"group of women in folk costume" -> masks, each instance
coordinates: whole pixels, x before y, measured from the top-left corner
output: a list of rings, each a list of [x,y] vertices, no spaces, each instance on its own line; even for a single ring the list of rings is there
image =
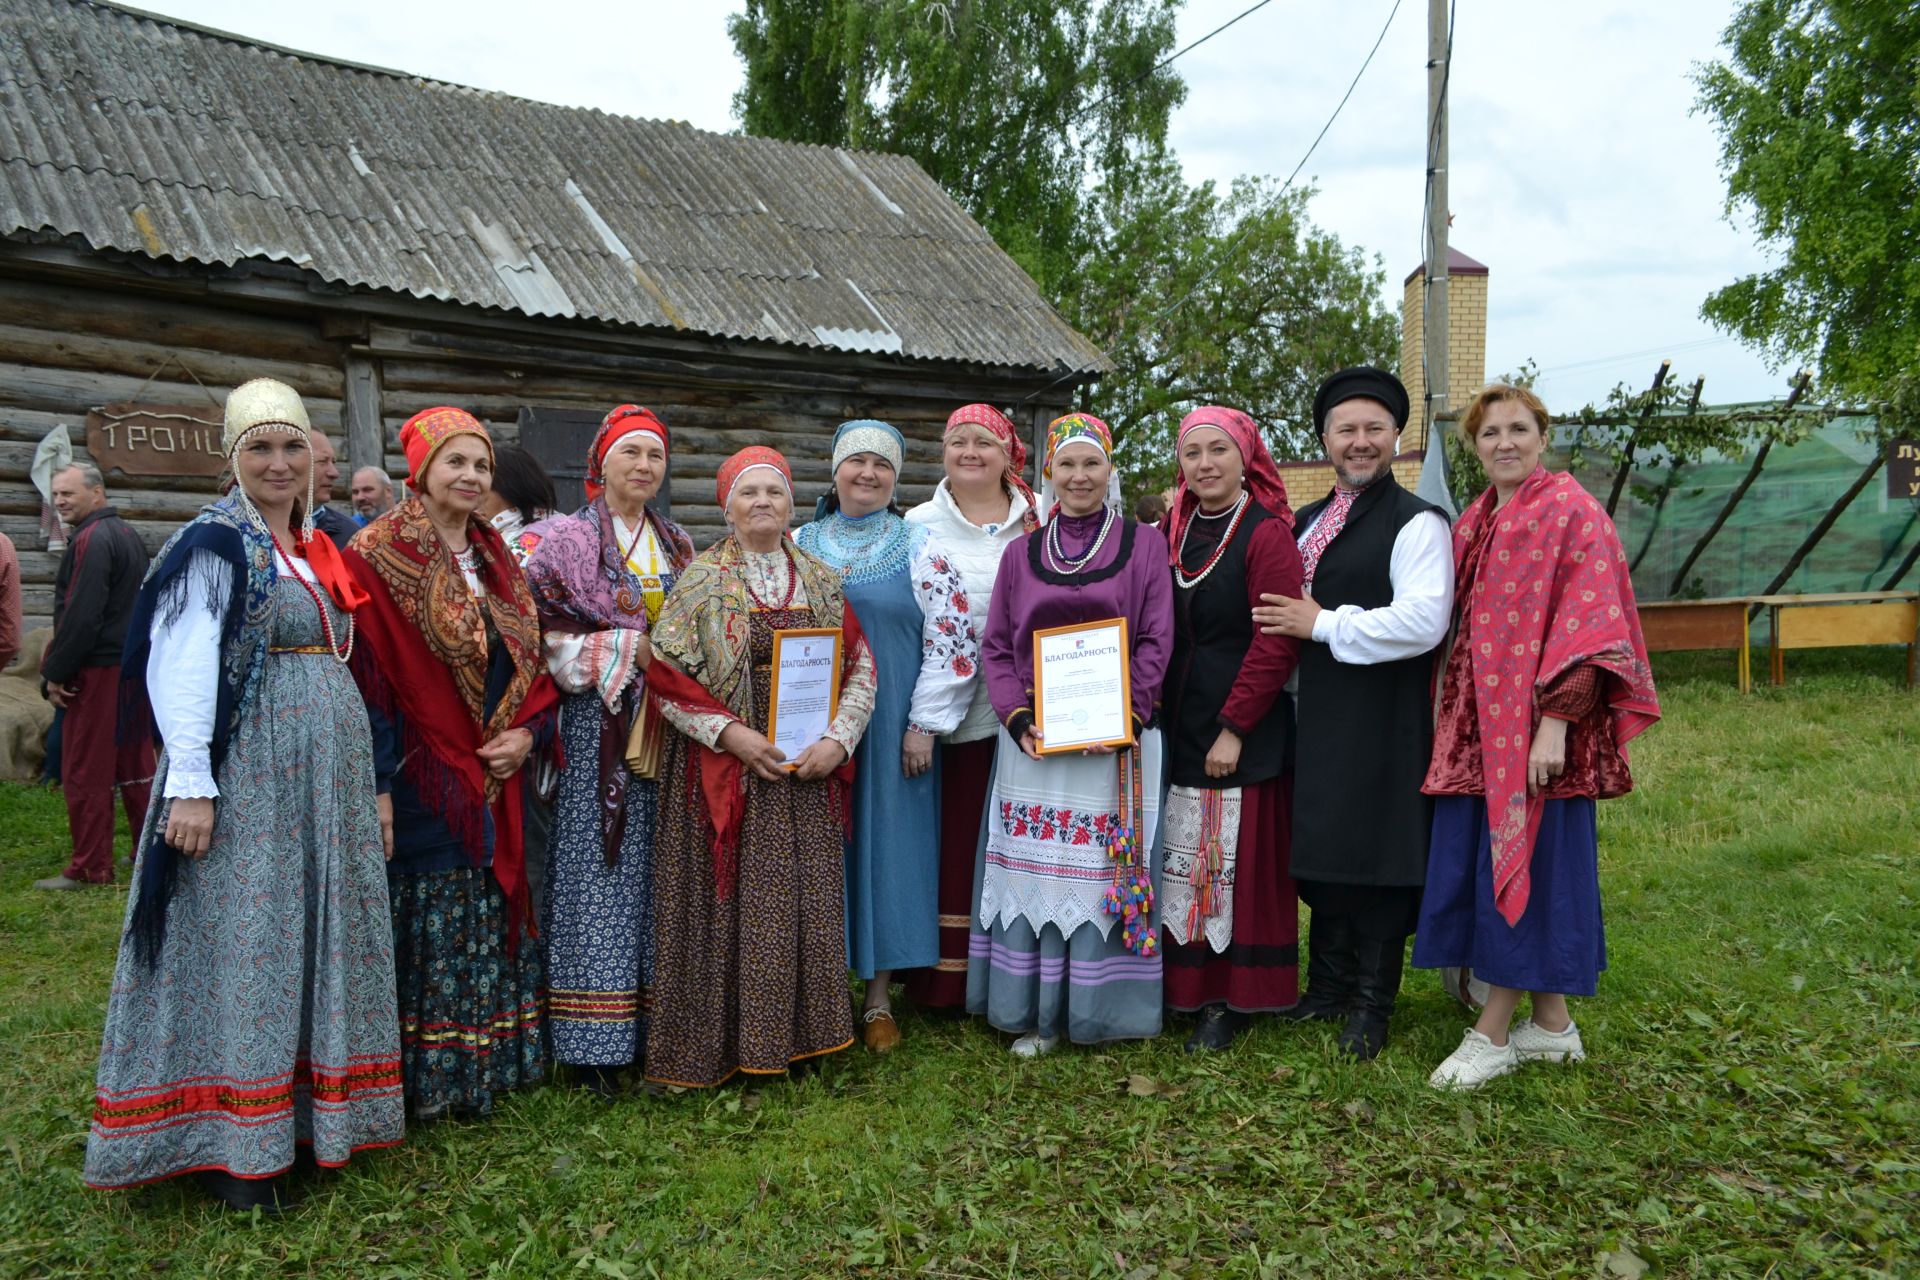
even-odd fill
[[[126,663],[131,705],[151,708],[165,802],[150,812],[107,1017],[86,1180],[113,1187],[195,1172],[228,1204],[276,1208],[299,1147],[323,1167],[402,1138],[405,1120],[486,1113],[500,1093],[541,1079],[553,1059],[609,1097],[627,1066],[657,1085],[713,1086],[739,1073],[781,1073],[863,1040],[882,1053],[901,1041],[889,991],[983,1016],[1021,1054],[1160,1033],[1164,1009],[1197,1013],[1189,1050],[1224,1048],[1256,1013],[1288,1010],[1299,998],[1290,798],[1294,738],[1289,684],[1304,644],[1253,625],[1258,601],[1304,591],[1291,508],[1257,424],[1236,409],[1203,406],[1178,425],[1179,480],[1165,533],[1122,515],[1109,428],[1081,412],[1052,422],[1034,496],[1018,431],[992,406],[965,405],[946,422],[943,478],[930,501],[902,516],[895,501],[906,441],[886,422],[852,420],[834,434],[831,488],[796,532],[792,470],[774,449],[742,449],[716,476],[728,534],[704,553],[650,506],[669,469],[671,433],[651,411],[625,404],[606,416],[587,457],[588,505],[542,517],[538,484],[507,504],[491,498],[495,457],[485,426],[461,409],[430,408],[401,429],[412,495],[339,550],[313,533],[307,414],[291,388],[260,379],[229,397],[224,443],[236,486],[169,541],[144,586]],[[1603,961],[1592,801],[1629,787],[1623,743],[1658,715],[1617,535],[1572,479],[1539,469],[1546,414],[1530,394],[1500,387],[1475,400],[1465,427],[1494,481],[1455,531],[1461,591],[1439,693],[1440,735],[1426,789],[1439,798],[1417,964],[1470,965],[1494,987],[1485,1015],[1435,1082],[1475,1083],[1530,1057],[1580,1056],[1563,996],[1589,994]],[[1126,618],[1132,741],[1050,754],[1035,710],[1034,633]],[[775,634],[799,628],[838,635],[838,703],[824,736],[790,759],[769,738]],[[627,755],[656,728],[658,758],[634,777]],[[848,1000],[848,969],[867,983],[858,1013]],[[1535,1017],[1506,1031],[1526,991]]]

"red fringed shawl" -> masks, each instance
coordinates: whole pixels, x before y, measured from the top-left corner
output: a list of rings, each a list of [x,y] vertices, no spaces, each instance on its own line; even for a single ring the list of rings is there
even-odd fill
[[[650,691],[662,701],[692,714],[720,714],[750,724],[752,698],[746,649],[748,601],[739,546],[731,536],[699,556],[677,582],[652,633],[653,658],[646,677]],[[747,802],[743,763],[729,752],[691,742],[688,785],[696,785],[706,805],[718,900],[729,901],[737,885],[738,847]],[[819,626],[839,626],[842,633],[842,688],[851,680],[859,654],[868,646],[856,615],[841,589],[837,572],[800,548],[789,546]],[[851,754],[828,778],[832,803],[844,827],[850,822],[854,761]]]
[[[558,692],[547,674],[536,611],[527,583],[497,533],[477,520],[469,520],[467,537],[481,559],[480,577],[487,590],[483,614],[453,558],[427,518],[422,501],[415,496],[361,530],[344,554],[347,567],[371,599],[354,614],[358,634],[352,669],[370,706],[401,721],[407,768],[428,810],[442,820],[478,866],[486,860],[484,813],[491,812],[495,837],[492,852],[494,876],[508,902],[511,937],[525,920],[530,928],[522,826],[522,793],[529,770],[524,766],[503,783],[489,774],[476,751],[507,728],[530,728],[557,705]],[[483,714],[489,656],[486,635],[488,621],[506,647],[515,671],[491,716]]]
[[[1545,800],[1528,794],[1527,763],[1539,692],[1576,665],[1589,662],[1609,674],[1604,695],[1615,751],[1658,720],[1660,714],[1624,551],[1605,509],[1568,474],[1536,469],[1504,508],[1494,512],[1495,491],[1490,487],[1463,512],[1454,528],[1455,567],[1460,568],[1487,520],[1494,523],[1469,600],[1457,602],[1458,610],[1472,609],[1472,666],[1492,850],[1495,906],[1511,926],[1524,914],[1530,891],[1529,866]]]

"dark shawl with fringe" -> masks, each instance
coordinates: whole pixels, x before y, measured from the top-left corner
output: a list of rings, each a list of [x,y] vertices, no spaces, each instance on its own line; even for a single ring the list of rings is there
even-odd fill
[[[266,532],[250,519],[234,495],[210,505],[170,537],[153,562],[139,592],[123,648],[120,699],[120,734],[157,733],[148,699],[147,670],[154,622],[167,626],[178,620],[191,603],[189,586],[194,574],[224,579],[227,590],[221,630],[221,670],[210,744],[211,773],[217,778],[268,653],[276,569],[272,542]],[[164,939],[166,910],[178,878],[178,852],[165,841],[164,823],[155,822],[148,844],[138,852],[136,904],[127,929],[139,959],[150,968],[157,963]],[[202,597],[211,600],[219,583],[210,580]],[[204,549],[212,559],[193,554]]]
[[[547,673],[537,614],[527,582],[497,532],[476,518],[468,521],[469,544],[478,554],[485,595],[477,601],[416,495],[363,528],[344,553],[349,570],[372,599],[356,613],[357,637],[351,668],[370,707],[402,724],[403,770],[431,814],[443,821],[477,867],[488,860],[486,816],[493,818],[493,872],[508,904],[511,939],[528,917],[522,817],[525,766],[504,782],[490,776],[476,753],[480,747],[508,728],[526,728],[534,734],[536,749],[550,739],[558,693]],[[493,636],[504,646],[514,669],[505,691],[488,715],[486,682]]]

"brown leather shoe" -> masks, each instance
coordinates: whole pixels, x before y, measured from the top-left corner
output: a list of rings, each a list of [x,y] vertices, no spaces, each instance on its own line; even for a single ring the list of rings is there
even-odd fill
[[[862,1015],[864,1026],[864,1042],[869,1052],[888,1053],[900,1044],[902,1037],[890,1010],[885,1008],[867,1009]]]

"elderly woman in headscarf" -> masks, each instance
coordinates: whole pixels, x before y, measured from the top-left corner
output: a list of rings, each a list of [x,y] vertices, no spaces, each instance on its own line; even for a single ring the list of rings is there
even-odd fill
[[[1287,1010],[1297,999],[1297,897],[1289,871],[1293,701],[1283,690],[1297,663],[1298,641],[1257,633],[1250,614],[1264,592],[1298,596],[1303,572],[1285,489],[1257,425],[1239,409],[1204,405],[1181,421],[1175,446],[1180,476],[1167,522],[1174,574],[1175,644],[1164,698],[1169,767],[1162,907],[1168,1008],[1201,1014],[1185,1048],[1190,1052],[1225,1049],[1246,1027],[1251,1013]]]
[[[329,539],[314,532],[309,417],[293,388],[262,378],[234,389],[225,408],[224,450],[238,485],[168,540],[141,590],[125,647],[125,692],[136,707],[147,701],[164,746],[157,779],[161,800],[149,809],[106,1021],[84,1179],[95,1187],[126,1187],[191,1171],[232,1208],[278,1210],[297,1145],[307,1144],[317,1165],[342,1166],[355,1151],[399,1142],[404,1128],[381,803],[366,710],[347,667],[364,598]]]
[[[659,768],[663,783],[654,855],[654,982],[646,1061],[648,1081],[694,1087],[715,1086],[737,1073],[774,1074],[850,1046],[854,1034],[846,984],[844,843],[855,752],[872,712],[876,693],[875,662],[836,571],[786,537],[793,505],[791,470],[778,451],[756,445],[732,456],[717,474],[716,500],[729,522],[730,534],[694,560],[675,585],[654,627],[648,681],[669,726]],[[789,759],[767,737],[776,632],[823,628],[840,632],[839,702],[824,734]]]
[[[848,949],[851,968],[867,984],[861,1017],[867,1049],[887,1053],[900,1042],[888,991],[894,970],[930,966],[938,960],[939,845],[931,840],[900,841],[899,831],[931,832],[939,828],[939,768],[934,739],[958,726],[977,683],[978,646],[972,629],[965,586],[938,541],[924,526],[907,523],[892,502],[905,449],[902,435],[888,423],[865,419],[843,423],[833,439],[831,491],[818,502],[815,519],[798,529],[794,541],[840,573],[848,603],[856,610],[876,664],[877,685],[874,709],[856,765],[851,834],[847,845]]]
[[[975,643],[985,632],[994,586],[1004,551],[1012,541],[1038,527],[1035,497],[1025,478],[1027,451],[1010,419],[989,404],[969,404],[956,409],[947,420],[943,440],[944,476],[931,499],[907,512],[906,521],[930,530],[960,575]],[[959,725],[941,737],[938,893],[938,958],[935,964],[903,975],[907,997],[922,1006],[957,1010],[965,1008],[969,926],[974,905],[974,864],[1000,730],[984,680],[974,682],[971,703]]]
[[[642,1059],[646,1044],[641,994],[652,980],[651,861],[657,805],[656,781],[630,777],[624,757],[636,720],[645,710],[646,672],[652,656],[648,635],[676,578],[694,558],[687,532],[649,507],[668,471],[669,430],[649,409],[622,404],[607,415],[589,449],[584,508],[531,526],[520,535],[527,575],[544,625],[549,670],[562,692],[561,743],[566,761],[555,797],[544,923],[547,950],[548,1034],[555,1061],[573,1065],[585,1086],[610,1097],[616,1069]]]
[[[1471,1089],[1529,1062],[1580,1060],[1586,1052],[1566,998],[1594,995],[1606,955],[1598,876],[1596,801],[1632,790],[1626,743],[1658,720],[1660,713],[1623,545],[1603,506],[1569,474],[1542,466],[1550,425],[1547,409],[1530,389],[1497,384],[1481,390],[1467,406],[1458,429],[1485,467],[1490,486],[1462,512],[1453,532],[1456,584],[1453,624],[1441,670],[1432,761],[1422,788],[1434,801],[1431,845],[1412,963],[1421,968],[1469,967],[1491,990],[1475,1025],[1429,1078],[1437,1089]],[[1532,1016],[1511,1022],[1523,997]]]
[[[410,467],[411,496],[358,533],[344,556],[370,601],[363,609],[354,667],[373,719],[377,757],[393,772],[395,855],[389,868],[408,1107],[418,1120],[488,1113],[497,1094],[544,1076],[540,997],[542,982],[524,862],[523,797],[528,756],[551,741],[557,695],[546,670],[535,603],[514,558],[477,509],[491,486],[492,445],[483,424],[463,410],[441,406],[418,413],[402,426],[400,441]]]
[[[968,978],[968,1010],[1017,1035],[1011,1052],[1027,1058],[1052,1051],[1064,1036],[1080,1044],[1158,1035],[1162,1021],[1162,970],[1153,900],[1164,758],[1156,714],[1173,642],[1172,594],[1165,537],[1120,514],[1110,430],[1098,419],[1078,412],[1056,419],[1049,427],[1039,529],[1015,541],[1004,553],[982,648],[984,678],[1009,740],[998,753],[983,839]],[[1134,747],[1041,756],[1035,718],[1033,636],[1038,630],[1117,618],[1128,620]]]

